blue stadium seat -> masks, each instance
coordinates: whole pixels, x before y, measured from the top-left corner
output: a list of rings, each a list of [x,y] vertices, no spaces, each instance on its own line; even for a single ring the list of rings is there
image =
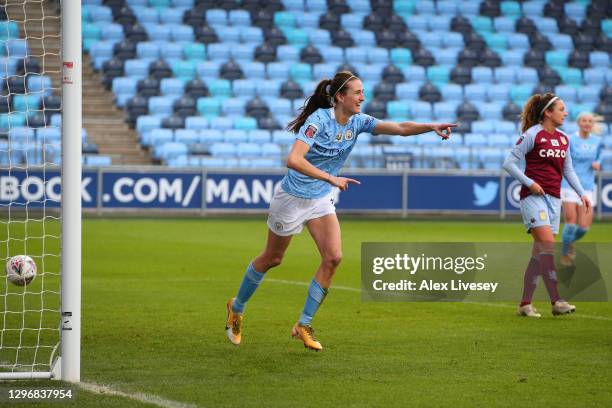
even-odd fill
[[[171,61],[177,61],[183,59],[183,44],[179,43],[159,41],[158,43],[160,47],[160,53],[161,57],[167,61],[172,65]]]
[[[505,104],[498,102],[488,102],[486,103],[482,103],[477,105],[481,118],[485,120],[502,120],[502,111]]]
[[[373,32],[365,30],[354,30],[350,33],[355,43],[360,45],[358,46],[370,47],[374,47],[377,45],[375,36]]]
[[[196,65],[195,61],[187,60],[178,60],[172,64],[172,70],[175,77],[181,80],[187,81],[193,79],[196,74]]]
[[[340,65],[340,64],[344,63],[345,59],[344,54],[344,50],[339,47],[329,46],[331,47],[323,47],[319,50],[322,56],[323,60],[327,63],[332,63],[336,65]]]
[[[594,51],[589,54],[589,62],[593,68],[608,68],[610,65],[610,57],[608,53],[600,51]]]
[[[93,61],[94,69],[99,70],[102,68],[102,64],[107,60],[110,60],[113,56],[113,47],[114,43],[110,41],[100,41],[93,44],[90,49],[90,56]],[[3,70],[8,66],[0,61],[0,70]],[[10,60],[16,63],[15,58]],[[0,75],[3,73],[0,71]]]
[[[174,99],[172,97],[164,96],[150,97],[148,103],[149,114],[154,116],[165,117],[172,116]]]
[[[142,115],[137,118],[136,125],[136,129],[138,133],[141,137],[145,134],[154,129],[161,127],[161,118],[149,115]]]
[[[494,133],[495,131],[495,122],[493,121],[480,120],[472,122],[471,127],[472,132],[478,134],[490,135]]]
[[[147,33],[150,41],[159,42],[166,41],[166,42],[171,40],[171,30],[169,25],[161,24],[145,24],[143,25]]]
[[[220,130],[225,131],[233,129],[234,125],[234,123],[233,119],[229,117],[218,116],[210,119],[210,123],[211,129],[216,129]]]
[[[149,76],[149,65],[147,61],[143,60],[135,59],[125,60],[124,69],[126,76],[141,79],[145,78]]]
[[[210,151],[213,157],[222,157],[226,158],[231,157],[235,157],[237,152],[236,146],[232,143],[226,143],[220,142],[222,143],[215,143],[210,147]]]
[[[408,82],[397,84],[396,89],[396,94],[398,98],[403,101],[416,101],[419,97],[419,89],[423,82]]]
[[[258,79],[262,79],[266,78],[265,69],[265,64],[255,61],[251,62],[251,61],[246,62],[242,61],[238,61],[238,65],[239,64],[246,78],[250,80]]]
[[[246,142],[248,141],[248,136],[246,131],[242,130],[231,129],[229,130],[224,131],[224,141],[228,143],[232,143],[236,144]]]
[[[560,67],[556,69],[561,77],[562,81],[566,84],[574,86],[582,86],[582,71],[577,68],[568,68]]]
[[[221,43],[239,43],[240,41],[242,30],[244,29],[243,27],[223,26],[216,26],[215,31]]]
[[[207,81],[209,80],[213,80],[219,77],[219,69],[221,65],[221,61],[205,61],[197,64],[196,69],[197,75],[202,79]]]
[[[116,42],[120,41],[124,39],[124,35],[123,28],[121,25],[114,23],[108,24],[103,25],[101,34],[103,40],[107,41]]]
[[[569,52],[565,50],[553,50],[545,52],[545,60],[547,64],[554,68],[557,67],[566,67],[568,63],[568,58]]]
[[[335,74],[337,70],[337,64],[329,63],[322,63],[313,65],[313,78],[332,78]]]
[[[229,23],[234,26],[251,26],[251,21],[250,14],[245,10],[230,10],[228,17]]]
[[[320,29],[312,29],[308,32],[308,36],[310,44],[317,46],[319,49],[323,47],[330,46],[331,44],[331,37],[329,31]],[[317,24],[318,26],[318,21]]]
[[[248,141],[252,143],[256,143],[260,144],[269,143],[271,140],[271,135],[269,131],[260,129],[256,129],[248,132]]]
[[[474,148],[479,147],[486,147],[488,144],[487,139],[484,134],[472,133],[468,133],[464,135],[464,142],[465,146]]]
[[[298,49],[290,45],[282,45],[277,48],[277,57],[279,61],[288,62],[299,62],[300,57]]]
[[[486,96],[486,85],[480,84],[469,84],[464,87],[464,93],[466,101],[475,102],[479,102],[477,103],[483,102],[487,99]]]
[[[245,61],[249,62],[249,61],[253,60],[254,56],[255,49],[257,46],[257,44],[251,43],[247,43],[245,44],[236,44],[231,47],[230,55],[234,60],[239,61]]]
[[[387,104],[387,115],[392,118],[399,117],[410,118],[410,108],[409,104],[405,101],[389,101]]]
[[[211,96],[218,99],[223,99],[231,97],[232,93],[231,88],[231,81],[224,79],[215,79],[207,81],[207,85],[209,89]]]
[[[584,70],[584,79],[585,83],[592,85],[597,85],[601,86],[605,85],[606,81],[606,75],[604,70],[599,68],[588,68]],[[612,81],[609,82],[612,84]]]
[[[510,100],[510,91],[511,85],[506,83],[499,84],[494,84],[487,86],[486,91],[488,101],[497,101],[504,102]]]
[[[234,121],[234,128],[239,130],[248,131],[256,130],[258,125],[256,119],[251,117],[237,117]]]
[[[171,39],[176,42],[192,42],[195,38],[194,33],[192,27],[188,25],[178,24],[170,24],[171,35]]]
[[[185,144],[186,146],[197,144],[199,143],[199,135],[197,130],[191,129],[176,129],[175,132],[174,138],[176,142]]]
[[[221,111],[220,101],[214,98],[210,97],[201,97],[203,98],[198,98],[197,103],[197,109],[200,115],[204,116],[208,118],[218,117]]]
[[[527,84],[535,86],[540,82],[537,72],[535,68],[528,67],[524,67],[517,70],[517,82],[523,84]]]
[[[512,50],[507,50],[501,53],[500,52],[503,65],[508,66],[519,67],[523,65],[525,50],[519,49]]]
[[[368,50],[367,56],[369,64],[389,64],[389,52],[387,49],[379,47],[375,47]]]
[[[30,93],[34,93],[39,94],[43,96],[48,96],[52,94],[52,82],[49,76],[42,75],[38,75],[30,74],[27,78],[27,91]]]
[[[494,170],[500,169],[504,159],[504,150],[499,148],[489,147],[487,148],[482,148],[478,150],[478,157],[481,165],[483,169]]]
[[[132,9],[138,21],[141,25],[148,24],[159,24],[159,14],[157,9],[150,7],[133,7]],[[112,21],[112,13],[111,15],[111,23]],[[92,20],[95,21],[97,20]]]
[[[407,81],[414,82],[425,82],[426,79],[425,70],[423,67],[416,65],[411,65],[402,69],[402,71]]]
[[[297,49],[301,48],[308,44],[309,40],[307,31],[302,29],[286,27],[282,29],[283,33],[287,39],[289,44]]]
[[[243,43],[261,44],[264,42],[264,38],[262,30],[258,27],[242,26],[239,29],[240,37],[240,41]]]
[[[577,89],[571,86],[562,84],[555,88],[555,94],[561,98],[566,103],[575,103],[577,100]]]
[[[259,144],[244,142],[246,143],[238,143],[236,150],[238,157],[256,157],[261,155],[261,148]]]
[[[463,88],[461,85],[450,83],[440,86],[441,92],[445,101],[463,101]]]
[[[227,98],[222,103],[222,113],[227,116],[243,116],[245,113],[245,107],[246,103],[245,99],[235,98]]]
[[[290,132],[283,130],[276,130],[272,132],[272,142],[283,146],[289,146],[293,144],[296,138],[294,134]]]
[[[368,0],[347,0],[347,2],[350,8],[353,13],[358,13],[363,15],[365,14],[369,14],[371,10],[370,1]]]
[[[185,118],[185,127],[186,129],[190,129],[198,131],[206,129],[210,128],[209,127],[209,122],[207,118],[200,116],[192,116]]]
[[[290,65],[290,75],[293,80],[297,82],[312,81],[312,68],[310,64],[300,63]]]
[[[208,45],[208,56],[211,60],[218,61],[222,61],[224,62],[230,59],[230,48],[226,44],[220,43],[214,43]]]
[[[531,18],[542,16],[545,2],[537,0],[530,1],[522,3],[522,8],[523,14]]]
[[[390,59],[391,63],[399,67],[404,67],[413,63],[411,51],[409,49],[401,48],[395,48],[390,51]]]
[[[518,131],[516,123],[508,121],[498,121],[494,122],[495,126],[495,130],[494,128],[495,133],[499,134],[503,134],[511,137],[514,138],[516,137]]]
[[[162,95],[178,97],[182,96],[184,93],[184,81],[176,78],[163,78],[160,82],[160,91]]]
[[[271,79],[275,79],[281,81],[286,81],[289,77],[289,68],[290,68],[289,64],[282,62],[271,62],[273,63],[268,63],[266,69],[267,77]]]
[[[364,47],[350,47],[345,49],[345,55],[346,61],[350,61],[351,64],[361,65],[362,64],[366,64],[368,59],[368,48]]]
[[[496,32],[501,33],[514,33],[515,29],[516,19],[506,16],[501,16],[493,19],[493,24]]]
[[[206,145],[211,145],[215,143],[222,142],[224,141],[224,135],[222,131],[218,129],[204,129],[199,131],[199,143]]]
[[[420,31],[425,32],[428,28],[427,18],[423,18],[423,15],[413,15],[406,17],[406,23],[408,27],[412,32],[416,32]],[[432,17],[430,14],[428,17]]]
[[[282,155],[282,151],[279,145],[278,145],[274,143],[263,143],[265,144],[261,144],[262,155],[271,158],[275,158],[280,159]]]
[[[345,30],[350,31],[356,29],[362,29],[363,25],[363,20],[364,16],[361,14],[349,13],[345,13],[347,14],[342,14],[340,19],[341,21],[341,25]]]
[[[452,66],[456,65],[458,56],[460,49],[456,47],[451,48],[447,48],[439,49],[435,56],[436,62],[440,65],[447,65]]]
[[[100,155],[86,155],[84,156],[83,156],[85,160],[85,165],[89,166],[98,167],[103,167],[112,165],[112,159],[110,156]]]
[[[34,111],[40,110],[41,107],[42,97],[40,94],[19,94],[13,96],[13,99],[12,103],[13,107],[13,111],[18,112],[32,113]]]
[[[421,101],[416,101],[411,104],[411,116],[417,121],[425,121],[433,119],[432,105],[430,103]]]
[[[20,143],[33,143],[36,139],[35,134],[35,130],[32,128],[23,126],[25,127],[15,127],[10,129],[8,133],[8,137],[9,141],[13,144]]]
[[[517,77],[518,69],[515,67],[507,67],[501,66],[503,67],[496,68],[494,72],[495,79],[497,83],[502,84],[512,84],[517,81]]]
[[[459,14],[461,10],[462,4],[458,4],[457,2],[449,0],[444,0],[440,1],[437,1],[435,7],[437,14],[449,15],[452,16]]]
[[[433,83],[436,85],[441,86],[449,82],[450,76],[450,67],[445,65],[434,65],[429,67],[428,66],[426,73],[428,81]]]
[[[165,143],[172,142],[174,137],[173,130],[160,128],[155,128],[148,132],[143,135],[141,142],[144,146],[156,146],[161,145]]]
[[[472,69],[472,76],[473,82],[481,84],[489,84],[493,82],[493,72],[491,68],[487,67],[477,66]]]
[[[263,80],[257,82],[256,87],[257,94],[261,97],[278,97],[281,83],[277,81],[273,80]]]
[[[517,85],[513,86],[510,90],[510,97],[513,102],[514,103],[519,106],[523,106],[525,102],[529,99],[533,92],[533,86],[524,84],[520,84],[522,85]]]
[[[228,26],[228,18],[226,10],[216,9],[210,9],[205,12],[206,21],[209,25],[214,27],[219,26]]]
[[[273,115],[289,116],[293,115],[291,103],[288,99],[278,98],[271,98],[268,102],[269,110],[275,114]]]
[[[449,120],[453,121],[456,120],[456,110],[460,101],[447,101],[443,102],[433,103],[433,113],[436,120],[440,121],[445,120],[443,121]]]
[[[160,50],[159,43],[153,42],[139,42],[136,46],[137,56],[138,58],[154,60],[159,58],[160,54]]]
[[[599,102],[599,96],[601,88],[599,85],[586,85],[578,88],[577,93],[579,102],[583,104],[595,104]]]
[[[100,23],[112,23],[113,19],[112,11],[109,7],[105,6],[89,6],[89,15],[90,21],[94,21]],[[82,9],[83,10],[84,6]]]

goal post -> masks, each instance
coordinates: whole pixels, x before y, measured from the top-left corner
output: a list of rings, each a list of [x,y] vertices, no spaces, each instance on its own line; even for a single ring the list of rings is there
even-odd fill
[[[81,0],[62,0],[61,5],[61,20],[62,30],[61,41],[63,117],[62,124],[62,176],[61,232],[62,236],[61,259],[61,380],[73,382],[80,382],[81,297],[81,185],[82,167],[81,163],[82,149],[81,135],[82,123],[82,87],[81,76],[82,72],[81,5]]]
[[[0,92],[0,260],[5,262],[12,256],[22,254],[30,255],[37,262],[38,275],[29,285],[17,286],[8,282],[2,262],[0,270],[0,380],[37,379],[55,379],[71,382],[80,382],[81,312],[81,270],[82,78],[81,0],[60,0],[59,15],[48,0],[5,0],[0,7],[0,44],[6,51],[0,54]]]

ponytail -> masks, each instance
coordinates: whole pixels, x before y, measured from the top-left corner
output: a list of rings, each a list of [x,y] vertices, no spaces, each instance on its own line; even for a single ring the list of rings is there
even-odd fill
[[[312,95],[307,98],[304,105],[300,109],[301,111],[297,117],[288,124],[287,129],[292,132],[297,133],[304,124],[310,115],[320,108],[326,109],[334,106],[336,101],[336,97],[338,93],[343,94],[346,92],[346,85],[352,80],[358,78],[348,71],[337,72],[333,79],[324,79],[318,83]]]
[[[524,132],[531,127],[541,122],[545,110],[552,110],[557,101],[555,101],[549,105],[553,98],[557,98],[559,100],[553,93],[547,93],[542,95],[538,94],[531,96],[524,106],[521,116],[521,132]]]

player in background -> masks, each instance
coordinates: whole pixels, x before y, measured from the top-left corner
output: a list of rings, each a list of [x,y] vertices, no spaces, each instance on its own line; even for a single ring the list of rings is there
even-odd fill
[[[579,131],[570,136],[571,158],[577,175],[593,207],[597,205],[595,178],[595,171],[600,171],[600,161],[602,149],[602,139],[596,135],[601,133],[600,118],[589,112],[583,112],[578,115],[577,120]],[[565,223],[562,235],[562,252],[560,261],[563,266],[572,266],[576,256],[574,242],[582,238],[587,232],[592,223],[593,211],[587,212],[579,197],[564,178],[562,185],[561,196]]]
[[[376,134],[410,136],[432,131],[446,140],[455,124],[423,124],[412,122],[383,122],[361,112],[361,106],[365,99],[362,81],[350,72],[338,72],[332,79],[325,79],[319,82],[314,92],[307,100],[300,114],[288,125],[288,129],[297,135],[287,159],[287,172],[271,200],[267,224],[269,229],[265,248],[248,266],[235,298],[228,300],[227,307],[226,335],[233,344],[238,345],[241,341],[243,312],[246,304],[262,281],[267,271],[280,264],[293,235],[300,233],[305,224],[315,242],[321,257],[321,262],[309,286],[303,311],[291,332],[292,336],[302,341],[306,347],[317,351],[322,349],[321,344],[315,339],[311,321],[328,293],[333,277],[342,259],[341,232],[332,196],[335,188],[346,191],[350,184],[360,184],[357,180],[338,176],[339,171],[353,148],[359,134],[364,132]]]
[[[557,279],[554,261],[554,235],[558,233],[561,205],[560,192],[562,177],[566,178],[570,186],[575,190],[586,210],[590,211],[591,205],[572,166],[569,137],[557,129],[562,125],[567,114],[563,101],[552,93],[542,95],[538,94],[532,96],[524,106],[521,117],[521,135],[503,164],[504,169],[522,184],[520,195],[520,209],[524,224],[534,241],[532,255],[524,275],[524,286],[522,300],[518,308],[518,314],[522,316],[535,317],[541,316],[531,304],[538,277],[542,276],[551,301],[553,315],[571,313],[575,311],[575,307],[560,298],[557,288]],[[524,172],[518,166],[523,160],[526,164]]]

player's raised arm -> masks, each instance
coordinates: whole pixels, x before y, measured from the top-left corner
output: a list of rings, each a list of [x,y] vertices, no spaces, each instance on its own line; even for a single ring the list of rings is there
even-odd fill
[[[448,139],[450,136],[452,128],[457,127],[457,124],[447,123],[420,123],[407,121],[405,122],[392,122],[387,121],[383,122],[378,122],[374,129],[375,134],[409,136],[421,134],[433,131],[444,140]]]

